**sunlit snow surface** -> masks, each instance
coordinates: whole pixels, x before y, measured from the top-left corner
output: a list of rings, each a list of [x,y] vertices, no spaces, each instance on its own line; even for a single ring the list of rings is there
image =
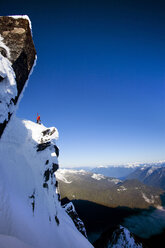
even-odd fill
[[[46,168],[47,168],[45,162],[49,159],[49,164],[58,163],[57,157],[51,155],[51,147],[47,147],[45,150],[37,152],[37,144],[41,142],[42,132],[47,128],[42,125],[37,124],[30,121],[22,121],[14,117],[8,124],[0,141],[0,194],[1,198],[0,205],[0,234],[13,236],[29,245],[40,248],[50,247],[48,248],[61,247],[93,247],[78,231],[70,218],[61,207],[55,189],[49,185],[49,191],[43,187],[43,175]],[[48,137],[50,142],[54,142],[58,137],[58,132],[56,128],[55,131],[52,135]],[[32,198],[30,198],[35,192],[35,208],[33,213],[32,209]],[[55,214],[58,218],[60,223],[58,226],[55,220]]]
[[[5,57],[0,54],[0,75],[3,79],[0,83],[0,123],[2,123],[6,120],[8,120],[8,112],[13,113],[14,109],[14,104],[12,100],[13,98],[14,100],[17,95],[17,87],[15,79],[15,74],[11,65],[11,62]],[[1,42],[0,40],[0,44],[1,46]]]

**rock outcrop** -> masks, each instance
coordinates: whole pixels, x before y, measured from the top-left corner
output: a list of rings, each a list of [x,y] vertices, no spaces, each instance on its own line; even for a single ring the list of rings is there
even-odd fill
[[[30,22],[27,16],[10,16],[6,16],[4,17],[0,17],[0,111],[0,138],[2,133],[11,117],[19,98],[27,80],[34,63],[36,56],[36,51],[33,43]],[[5,68],[10,66],[10,72]],[[12,83],[10,82],[12,78]]]
[[[137,239],[133,234],[129,232],[130,231],[121,225],[113,228],[111,228],[103,233],[99,239],[94,243],[94,247],[97,248],[140,248],[144,247]]]
[[[83,222],[79,217],[72,202],[70,201],[68,200],[70,199],[65,198],[64,197],[61,201],[62,206],[65,210],[68,215],[70,216],[74,223],[76,227],[79,231],[80,232],[87,238],[87,234],[85,226]]]

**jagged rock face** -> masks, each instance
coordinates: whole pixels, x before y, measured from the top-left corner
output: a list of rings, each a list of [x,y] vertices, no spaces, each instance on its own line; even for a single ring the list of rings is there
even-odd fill
[[[97,248],[145,248],[142,245],[133,234],[129,232],[130,231],[122,226],[115,226],[104,232],[98,240],[94,243],[94,247]]]
[[[63,198],[61,202],[62,206],[65,210],[68,215],[70,216],[74,223],[76,227],[79,231],[80,232],[87,238],[87,235],[84,223],[83,222],[79,217],[72,202],[67,199],[68,198]]]
[[[5,63],[10,63],[11,67],[11,70],[13,70],[13,81],[15,78],[17,93],[10,96],[12,97],[7,101],[3,98],[5,98],[4,89],[2,94],[0,94],[0,104],[5,105],[6,115],[6,117],[0,118],[0,138],[14,110],[14,106],[17,102],[20,95],[24,87],[35,60],[36,55],[36,51],[33,43],[31,31],[29,24],[29,22],[26,18],[0,17],[0,76],[0,92],[2,92],[1,87],[5,87],[6,82],[5,81],[8,75],[3,69]],[[1,111],[1,106],[0,109]]]

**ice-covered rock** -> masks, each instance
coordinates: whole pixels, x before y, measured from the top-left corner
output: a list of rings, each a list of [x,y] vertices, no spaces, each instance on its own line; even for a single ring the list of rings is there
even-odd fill
[[[94,247],[97,248],[140,248],[144,247],[142,245],[132,233],[126,228],[120,225],[121,226],[115,227],[117,228],[112,228],[102,234],[100,238],[95,242]]]
[[[62,205],[66,212],[72,219],[75,225],[80,232],[87,238],[87,235],[84,223],[83,222],[79,217],[72,202],[65,198],[61,200],[65,203]]]
[[[33,42],[32,38],[31,29],[31,25],[27,16],[14,16],[12,17],[8,16],[0,17],[0,138],[2,134],[16,107],[16,105],[25,86],[31,70],[35,61],[36,57],[36,53]]]

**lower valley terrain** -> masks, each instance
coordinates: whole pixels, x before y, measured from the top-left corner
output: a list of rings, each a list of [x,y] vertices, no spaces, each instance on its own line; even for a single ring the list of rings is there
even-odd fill
[[[161,187],[164,175],[164,164],[152,165],[151,164],[134,168],[129,175],[122,180],[121,173],[119,178],[112,177],[97,173],[90,170],[59,169],[56,173],[56,176],[59,183],[59,187],[62,200],[62,204],[67,200],[72,201],[80,218],[83,220],[86,228],[89,241],[92,242],[95,247],[99,247],[99,241],[102,245],[107,239],[107,232],[111,239],[111,244],[115,229],[117,233],[121,233],[124,235],[125,231],[121,231],[123,227],[130,231],[132,236],[134,234],[134,239],[143,244],[143,247],[155,247],[155,245],[159,240],[164,241],[165,219],[165,211],[163,207],[165,202],[165,192],[164,187]],[[147,179],[148,177],[153,178],[152,172],[156,179],[154,181]],[[143,170],[143,178],[138,176]],[[157,185],[154,184],[157,179]],[[146,177],[147,184],[145,181]]]

